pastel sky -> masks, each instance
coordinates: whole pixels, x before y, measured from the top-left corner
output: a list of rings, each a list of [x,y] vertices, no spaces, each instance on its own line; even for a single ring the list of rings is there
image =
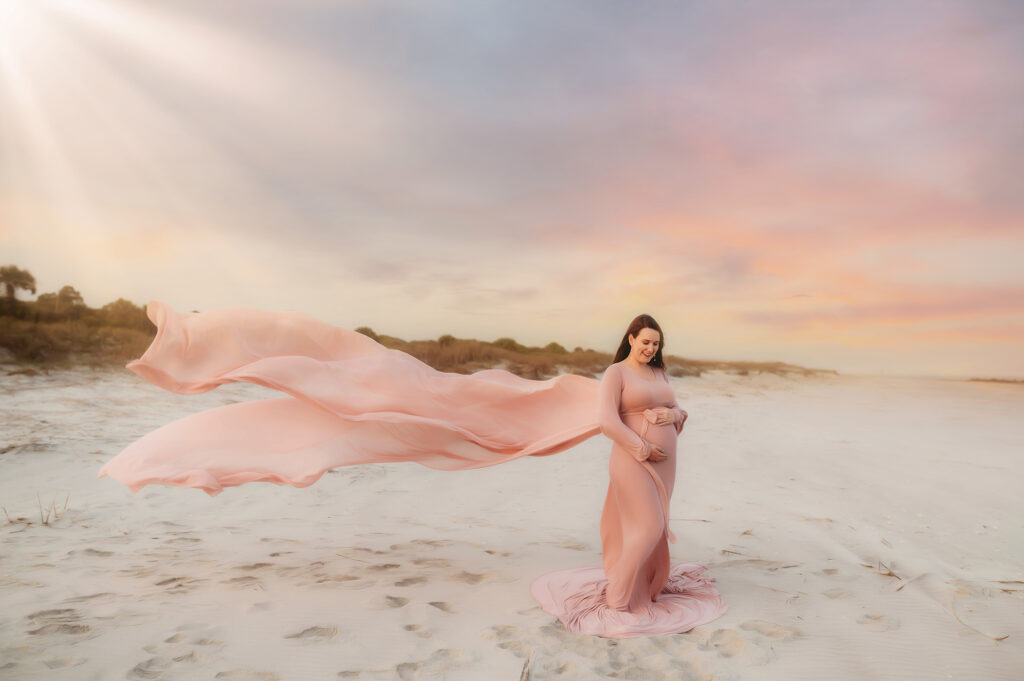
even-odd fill
[[[95,307],[123,296],[140,304],[158,298],[181,310],[234,306],[298,309],[345,327],[364,326],[409,339],[456,336],[614,350],[630,318],[645,311],[665,329],[665,351],[685,357],[782,361],[858,374],[1024,377],[1024,3],[938,0],[717,2],[236,0],[0,0],[0,264],[15,264],[34,273],[41,294],[71,283]]]

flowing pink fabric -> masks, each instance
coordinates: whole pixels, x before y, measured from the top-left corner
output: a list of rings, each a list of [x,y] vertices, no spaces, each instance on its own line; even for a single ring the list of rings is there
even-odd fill
[[[601,431],[595,419],[598,382],[578,375],[563,375],[543,381],[529,380],[503,370],[483,370],[470,375],[439,372],[406,353],[385,347],[361,333],[336,327],[301,313],[229,307],[202,313],[178,314],[159,301],[152,301],[146,311],[158,330],[154,341],[140,359],[129,363],[128,368],[156,385],[176,393],[197,394],[231,381],[247,381],[282,391],[292,397],[234,404],[194,414],[170,423],[137,440],[100,469],[99,478],[108,475],[135,491],[154,483],[201,488],[213,497],[226,487],[261,481],[305,487],[314,483],[330,468],[364,463],[413,461],[435,469],[458,470],[485,467],[530,455],[544,456],[568,449]]]
[[[440,372],[402,351],[386,348],[364,334],[330,325],[303,313],[227,307],[202,313],[179,314],[160,301],[151,301],[146,312],[157,327],[157,336],[141,358],[127,364],[129,369],[158,386],[180,394],[200,394],[226,382],[245,381],[279,390],[289,397],[233,404],[193,414],[161,427],[134,442],[99,469],[98,477],[109,476],[136,491],[149,484],[195,487],[214,497],[227,487],[258,481],[305,487],[315,483],[328,469],[355,464],[412,461],[435,469],[462,470],[490,466],[526,456],[545,456],[566,450],[601,432],[613,439],[609,492],[601,522],[604,568],[568,569],[542,576],[531,584],[532,596],[571,631],[613,637],[682,632],[726,612],[702,565],[668,562],[668,513],[675,468],[675,443],[685,418],[665,377],[657,384],[642,385],[627,377],[621,365],[612,365],[600,382],[570,373],[538,382],[495,368],[468,375]],[[654,406],[665,406],[677,412],[676,426],[651,427]],[[645,461],[655,443],[671,454],[664,462]]]

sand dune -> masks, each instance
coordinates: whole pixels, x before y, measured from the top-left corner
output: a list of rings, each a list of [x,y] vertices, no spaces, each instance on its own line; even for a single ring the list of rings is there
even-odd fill
[[[680,442],[679,470],[672,508],[673,559],[705,563],[731,609],[724,617],[684,634],[616,641],[567,633],[531,599],[527,587],[537,574],[566,567],[600,565],[599,515],[606,487],[609,442],[600,436],[558,455],[454,474],[405,463],[336,469],[305,490],[254,482],[211,498],[199,490],[153,486],[134,495],[109,478],[96,479],[97,469],[137,436],[187,413],[229,402],[277,395],[252,385],[232,385],[191,397],[164,393],[127,372],[78,370],[38,376],[5,376],[0,385],[0,500],[10,519],[0,517],[0,679],[521,679],[601,679],[1019,679],[1024,666],[1024,508],[1021,497],[1024,391],[1012,384],[862,377],[707,374],[673,381],[689,420]]]

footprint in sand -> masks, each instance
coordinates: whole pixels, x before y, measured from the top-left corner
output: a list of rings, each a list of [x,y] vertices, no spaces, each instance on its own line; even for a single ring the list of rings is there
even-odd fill
[[[453,613],[453,614],[457,612],[449,603],[437,601],[432,602],[428,604],[443,611],[449,613]]]
[[[156,569],[151,567],[134,567],[130,568],[120,569],[119,572],[126,575],[140,578],[152,576],[156,573]]]
[[[112,592],[101,592],[92,594],[67,598],[63,601],[70,603],[88,601],[97,598],[116,595]]]
[[[192,579],[185,577],[171,577],[154,583],[158,586],[167,586],[166,593],[181,593],[190,591],[196,588],[198,585],[208,580],[202,579]]]
[[[157,679],[163,677],[163,672],[174,664],[170,658],[157,656],[148,659],[135,665],[125,676],[132,681],[142,681],[152,679]]]
[[[412,563],[418,566],[442,568],[451,567],[451,563],[448,560],[436,558],[420,558],[412,560]]]
[[[89,625],[81,623],[81,617],[76,609],[47,609],[27,615],[30,628],[27,633],[34,636],[71,635],[82,635],[87,634],[93,630]]]
[[[43,663],[48,669],[60,669],[73,666],[78,666],[86,662],[86,659],[82,659],[76,660],[72,658],[52,658],[54,659],[44,660]]]
[[[840,598],[846,595],[846,593],[843,589],[839,588],[833,588],[821,593],[831,599],[835,599]]]
[[[798,628],[780,624],[764,620],[750,620],[739,624],[740,628],[746,630],[756,632],[768,638],[775,640],[790,640],[802,637],[804,633]]]
[[[200,623],[189,623],[177,627],[176,633],[166,637],[159,643],[143,646],[142,650],[152,656],[137,664],[127,674],[127,678],[135,680],[164,678],[170,668],[179,665],[192,665],[200,662],[219,652],[214,646],[224,647],[224,642],[208,637],[212,630]]]
[[[813,572],[813,574],[824,578],[831,582],[851,582],[857,579],[857,576],[847,573],[842,573],[838,568],[823,568],[823,569]]]
[[[399,679],[406,680],[414,680],[419,678],[419,672],[422,666],[422,664],[415,662],[407,662],[396,665],[395,671]]]
[[[433,636],[432,632],[423,628],[420,624],[409,624],[407,625],[403,625],[403,627],[406,631],[410,631],[416,633],[416,635],[422,638],[429,638]]]
[[[110,551],[106,551],[89,548],[87,548],[82,551],[87,555],[103,557],[108,557],[114,555],[114,553]]]
[[[519,628],[509,625],[494,625],[482,635],[497,641],[497,646],[523,660],[522,678],[546,679],[609,678],[650,679],[699,679],[716,678],[709,668],[716,662],[701,660],[697,640],[687,635],[654,636],[620,640],[602,638],[569,632],[559,623]],[[703,635],[705,640],[711,635],[704,630]],[[666,660],[671,660],[670,668],[666,669]]]
[[[362,578],[357,576],[348,574],[334,574],[330,575],[320,575],[316,583],[333,582],[345,582],[358,580]]]
[[[418,539],[414,539],[411,543],[420,544],[424,544],[436,547],[447,546],[453,543],[451,540],[434,540]]]
[[[468,656],[460,650],[444,648],[435,651],[429,658],[419,661],[406,661],[395,665],[394,669],[356,670],[344,670],[337,673],[337,678],[348,679],[400,679],[404,681],[413,681],[423,678],[446,678],[446,673],[457,669],[465,662],[469,660]]]
[[[762,665],[767,663],[771,656],[770,649],[763,648],[754,641],[744,638],[738,631],[731,629],[718,629],[713,632],[702,648],[716,651],[720,656],[728,658],[738,658],[750,664]]]
[[[393,551],[421,551],[425,547],[444,547],[454,542],[448,540],[433,540],[415,539],[408,543],[393,544],[388,548]]]
[[[887,631],[901,628],[900,620],[883,614],[864,614],[857,620],[858,624],[871,631]]]
[[[303,631],[285,636],[285,638],[312,641],[320,641],[329,640],[335,637],[339,632],[338,628],[331,626],[314,626],[303,630]]]
[[[367,553],[371,553],[377,555],[383,555],[389,552],[382,550],[376,550],[366,547],[348,547],[355,551],[359,551]]]
[[[493,575],[485,573],[471,573],[467,571],[464,571],[452,576],[449,579],[469,584],[476,584]]]
[[[426,582],[429,580],[426,577],[418,576],[416,577],[411,577],[405,578],[394,583],[395,586],[409,586]]]
[[[197,543],[203,540],[199,538],[189,537],[175,537],[170,539],[166,539],[164,543],[183,543],[187,544],[192,543]]]
[[[221,580],[221,583],[239,586],[247,586],[259,583],[259,578],[252,576],[239,576],[241,577],[230,578],[226,580]]]
[[[240,669],[234,669],[219,672],[215,675],[214,679],[224,679],[230,681],[283,681],[283,678],[271,672],[264,672]]]
[[[519,640],[508,640],[498,643],[498,647],[508,651],[520,658],[528,658],[532,649],[523,641]]]
[[[493,550],[488,549],[483,552],[492,555],[499,555],[503,557],[511,557],[513,554],[509,552],[500,552]]]

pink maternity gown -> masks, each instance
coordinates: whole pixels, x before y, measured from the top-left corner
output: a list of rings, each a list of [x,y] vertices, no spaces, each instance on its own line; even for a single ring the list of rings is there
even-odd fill
[[[648,381],[614,364],[600,382],[571,373],[536,382],[496,368],[465,375],[437,371],[406,353],[385,347],[361,333],[332,326],[303,313],[227,307],[202,313],[178,314],[161,301],[151,301],[146,312],[158,329],[155,339],[140,359],[128,363],[128,368],[158,386],[182,394],[202,393],[226,382],[246,381],[279,390],[289,397],[231,404],[189,415],[141,437],[105,464],[97,475],[112,477],[135,492],[149,484],[195,487],[214,497],[227,487],[258,481],[305,487],[314,483],[329,469],[353,464],[412,461],[436,469],[463,470],[499,464],[525,456],[545,456],[566,450],[602,431],[612,439],[611,482],[601,523],[605,567],[611,580],[604,580],[602,567],[562,571],[539,577],[530,588],[535,598],[571,631],[613,637],[679,632],[719,617],[727,609],[701,565],[686,563],[669,564],[667,514],[675,467],[675,440],[682,427],[649,426],[642,414],[651,405],[677,406],[667,379]],[[652,441],[670,453],[663,463],[645,462]]]
[[[680,409],[663,368],[643,368],[653,375],[646,379],[620,362],[608,366],[600,382],[599,421],[603,433],[613,441],[609,464],[609,484],[600,523],[603,568],[573,568],[542,575],[533,581],[530,591],[545,611],[559,618],[567,630],[579,633],[619,638],[684,632],[722,616],[728,609],[712,582],[716,580],[703,574],[707,568],[697,563],[670,563],[668,541],[676,542],[668,525],[670,501],[675,480],[677,439],[688,415]],[[656,425],[655,407],[667,407],[676,413],[675,424]],[[661,462],[648,461],[654,444],[668,454]]]

